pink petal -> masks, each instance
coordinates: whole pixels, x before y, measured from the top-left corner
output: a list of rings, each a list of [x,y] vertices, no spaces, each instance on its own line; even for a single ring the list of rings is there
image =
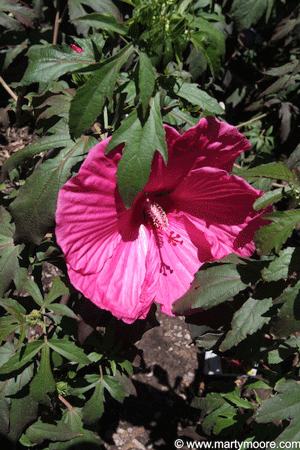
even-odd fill
[[[236,158],[243,152],[249,148],[250,144],[246,138],[234,127],[218,120],[212,117],[207,117],[201,119],[197,125],[187,130],[184,134],[180,135],[174,128],[164,125],[166,133],[166,139],[168,147],[168,162],[167,167],[164,163],[161,155],[156,152],[154,158],[151,172],[149,180],[145,188],[146,191],[166,191],[174,189],[187,175],[193,169],[208,166],[230,171]]]
[[[99,273],[84,274],[74,271],[72,267],[68,267],[69,276],[72,283],[75,287],[100,308],[110,311],[113,315],[127,323],[131,323],[138,319],[145,318],[153,301],[155,294],[155,286],[158,275],[158,261],[153,257],[156,253],[154,247],[154,242],[151,238],[150,234],[146,227],[141,225],[137,239],[130,241],[121,241],[116,247],[112,257],[108,259]]]
[[[115,196],[116,184],[116,173],[119,156],[115,155],[110,158],[105,157],[104,153],[108,140],[106,139],[91,149],[78,174],[67,182],[59,192],[56,216],[56,231],[57,241],[64,253],[67,262],[73,269],[82,273],[96,273],[100,271],[107,259],[111,257],[115,248],[121,240],[121,236],[118,230],[119,216],[127,213],[119,197]]]
[[[167,232],[159,235],[158,255],[160,262],[160,271],[157,284],[155,302],[161,304],[161,310],[166,314],[173,315],[171,309],[172,303],[183,295],[189,288],[195,274],[204,261],[213,259],[210,249],[210,246],[203,232],[189,223],[182,214],[180,218],[175,212],[168,215],[169,226]],[[168,237],[173,232],[172,236],[181,235],[177,239],[177,244],[173,246]]]
[[[186,149],[191,149],[198,154],[193,168],[206,166],[219,168],[227,171],[231,171],[235,160],[241,153],[248,149],[251,145],[244,135],[238,132],[237,128],[212,117],[207,117],[201,119],[197,125],[187,130],[175,144],[176,150],[186,151]]]
[[[207,227],[213,224],[240,225],[244,223],[249,215],[254,216],[253,205],[254,201],[262,194],[261,191],[257,191],[242,179],[233,175],[229,175],[224,171],[219,169],[206,167],[191,171],[182,183],[176,187],[174,191],[170,196],[173,199],[177,209],[181,211],[186,212],[193,216],[206,220]]]

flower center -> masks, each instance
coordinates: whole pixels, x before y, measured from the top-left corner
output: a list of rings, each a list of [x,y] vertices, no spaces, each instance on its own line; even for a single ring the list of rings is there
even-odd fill
[[[168,229],[169,225],[166,213],[163,209],[158,203],[154,202],[147,196],[143,205],[146,213],[151,220],[155,228],[160,231],[164,232]],[[181,236],[172,231],[169,233],[165,233],[168,238],[168,243],[174,246],[178,244],[183,244],[183,240],[180,240]]]
[[[145,204],[144,202],[145,210],[146,212],[151,219],[156,229],[163,231],[166,231],[169,225],[168,222],[167,216],[165,212],[160,205],[156,203],[151,201],[149,197],[146,197]]]

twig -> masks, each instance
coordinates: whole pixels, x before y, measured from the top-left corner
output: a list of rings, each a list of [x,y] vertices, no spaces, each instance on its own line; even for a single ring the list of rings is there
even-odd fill
[[[18,99],[18,97],[11,89],[3,79],[0,75],[0,82],[4,88],[15,101],[19,100]]]
[[[56,12],[54,26],[53,37],[52,44],[55,45],[57,44],[58,31],[60,22],[59,11],[58,9]]]
[[[55,45],[57,44],[57,40],[58,34],[59,26],[62,21],[65,14],[67,10],[67,4],[65,7],[61,16],[60,18],[59,14],[59,10],[60,2],[58,2],[57,7],[57,9],[55,17],[54,27],[52,44]]]
[[[236,125],[236,128],[241,128],[250,124],[268,115],[266,114],[268,113],[265,113],[253,118],[248,121],[242,123],[238,125]]]

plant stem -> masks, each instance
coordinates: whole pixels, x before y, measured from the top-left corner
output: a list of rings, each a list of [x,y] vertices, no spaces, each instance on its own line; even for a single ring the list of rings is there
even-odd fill
[[[72,405],[60,394],[58,394],[58,397],[61,402],[64,403],[64,404],[68,409],[70,411],[74,410],[73,409]]]
[[[59,14],[60,2],[58,2],[57,7],[57,9],[55,17],[54,27],[52,44],[55,45],[57,44],[57,40],[58,34],[59,26],[62,21],[65,14],[67,10],[67,4],[65,7],[61,16],[60,18]]]
[[[238,125],[236,125],[236,128],[241,128],[250,124],[268,115],[266,114],[268,113],[263,113],[265,114],[262,114],[249,120],[249,121],[244,122]]]
[[[0,82],[4,88],[15,101],[19,100],[18,99],[18,97],[11,89],[3,79],[0,75]]]

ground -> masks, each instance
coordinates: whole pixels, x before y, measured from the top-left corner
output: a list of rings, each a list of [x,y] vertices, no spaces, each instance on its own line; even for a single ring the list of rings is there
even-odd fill
[[[151,449],[169,450],[174,448],[174,440],[181,436],[189,437],[193,440],[201,438],[194,432],[200,415],[199,411],[189,406],[189,402],[202,386],[201,374],[199,370],[199,352],[191,339],[188,327],[183,317],[170,317],[158,312],[157,316],[160,326],[153,328],[145,333],[142,338],[136,345],[143,353],[143,369],[136,367],[133,381],[137,391],[137,396],[129,396],[121,406],[115,405],[114,417],[115,423],[112,419],[112,409],[103,417],[99,426],[105,431],[102,436],[105,440],[105,448],[110,450]]]

